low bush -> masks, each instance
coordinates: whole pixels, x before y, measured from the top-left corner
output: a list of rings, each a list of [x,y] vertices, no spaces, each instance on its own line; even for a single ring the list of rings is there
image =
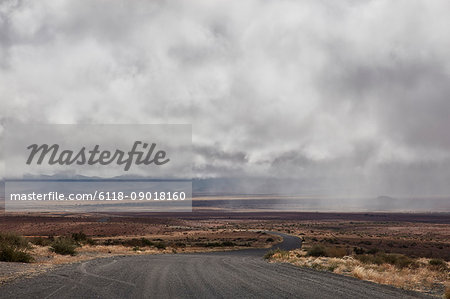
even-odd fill
[[[319,257],[322,256],[327,256],[327,254],[325,248],[319,245],[315,245],[313,246],[307,250],[307,256]]]
[[[334,257],[339,258],[343,257],[347,255],[347,252],[346,248],[338,247],[327,247],[325,248],[326,256],[330,257]]]
[[[83,243],[87,241],[87,235],[85,233],[81,232],[77,233],[72,233],[72,239],[77,243]]]
[[[315,245],[313,246],[307,250],[307,252],[306,256],[321,257],[321,256],[326,257],[336,257],[338,258],[343,257],[347,255],[347,249],[342,247],[324,247],[319,245]]]
[[[354,247],[353,250],[354,253],[358,255],[365,254],[365,249],[360,247]]]
[[[373,264],[380,265],[386,262],[378,255],[365,254],[361,254],[355,256],[356,259],[365,264]]]
[[[78,232],[80,233],[73,233],[71,236],[72,239],[76,244],[80,246],[84,244],[95,245],[96,245],[96,241],[89,237],[84,233],[82,232]]]
[[[323,241],[328,243],[335,244],[339,244],[339,240],[335,238],[324,238]]]
[[[430,264],[431,268],[440,269],[446,270],[448,267],[447,268],[447,264],[444,260],[440,259],[432,259],[429,262],[429,266]]]
[[[164,249],[166,248],[166,244],[163,242],[157,242],[159,243],[155,243],[154,246],[158,249]]]
[[[404,255],[400,254],[381,254],[381,255],[387,263],[395,266],[401,269],[410,266],[414,266],[415,263],[414,260]]]
[[[24,238],[15,234],[8,233],[4,234],[5,233],[0,233],[0,261],[11,262],[23,262],[28,263],[34,260],[32,257],[27,251],[30,247],[28,241]]]
[[[33,261],[33,257],[28,253],[26,251],[15,248],[12,246],[7,246],[1,245],[0,248],[0,261],[9,262],[19,262],[28,263]]]
[[[194,244],[195,246],[204,247],[221,247],[221,243],[219,242],[210,242],[204,243],[198,242]]]
[[[116,239],[108,239],[104,241],[103,240],[103,245],[109,246],[114,245],[121,245],[128,246],[124,243],[127,241],[123,241]],[[128,245],[131,246],[133,245]]]
[[[87,238],[86,240],[86,244],[90,245],[92,246],[97,245],[97,241],[91,238]]]
[[[150,241],[151,240],[144,238],[142,238],[140,239],[143,246],[154,246],[154,242]]]
[[[182,247],[182,248],[186,247],[186,244],[182,242],[176,242],[174,245],[177,247]]]
[[[135,238],[131,239],[125,240],[122,242],[122,245],[126,246],[135,247],[146,247],[155,246],[155,243],[145,238]],[[116,244],[109,244],[112,245],[118,245]]]
[[[404,255],[400,254],[394,254],[378,253],[374,255],[366,254],[356,255],[355,258],[362,262],[366,264],[375,264],[379,265],[384,264],[390,264],[400,269],[407,267],[415,267],[416,265],[414,260]]]
[[[203,243],[199,242],[194,244],[195,246],[204,247],[227,247],[236,246],[237,244],[231,241],[225,241],[223,242],[209,242]],[[243,244],[243,246],[248,246],[247,244]]]
[[[75,255],[76,253],[77,244],[72,240],[74,239],[63,237],[61,237],[56,239],[51,243],[50,250],[58,254],[65,255]]]
[[[0,245],[11,246],[15,247],[19,249],[29,249],[29,242],[23,237],[13,233],[0,233]]]
[[[368,250],[367,253],[368,254],[375,254],[379,252],[380,250],[376,248],[372,248]]]

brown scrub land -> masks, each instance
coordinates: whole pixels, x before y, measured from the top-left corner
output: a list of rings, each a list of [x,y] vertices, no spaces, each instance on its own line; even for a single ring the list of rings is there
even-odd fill
[[[269,233],[275,231],[301,237],[303,241],[303,249],[289,252],[272,252],[267,258],[273,262],[288,262],[300,266],[338,273],[376,282],[424,292],[434,295],[442,294],[449,281],[450,241],[450,215],[445,213],[331,213],[297,212],[229,212],[196,210],[192,213],[118,214],[5,214],[0,217],[0,233],[22,236],[28,244],[23,250],[31,256],[31,263],[0,263],[0,282],[24,275],[39,273],[60,264],[116,255],[134,255],[233,250],[249,248],[268,248],[281,241],[280,237]],[[73,253],[58,252],[55,247],[62,244],[73,244]]]

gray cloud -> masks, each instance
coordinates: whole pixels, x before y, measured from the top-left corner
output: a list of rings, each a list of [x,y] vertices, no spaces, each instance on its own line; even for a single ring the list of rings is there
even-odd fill
[[[0,5],[0,121],[4,123],[193,123],[194,171],[197,177],[291,178],[302,186],[314,179],[323,191],[347,190],[360,193],[381,194],[387,192],[402,194],[448,194],[450,147],[450,90],[449,83],[450,71],[449,2],[409,0],[397,1],[342,1],[333,3],[320,1],[188,1],[93,1],[88,4],[77,1],[2,1]]]

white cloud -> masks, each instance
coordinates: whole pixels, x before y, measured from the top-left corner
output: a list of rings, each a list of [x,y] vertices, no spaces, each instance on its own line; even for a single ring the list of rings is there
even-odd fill
[[[450,126],[449,50],[450,5],[448,1],[405,0],[401,1],[350,1],[330,2],[310,0],[296,1],[89,1],[3,1],[0,5],[0,97],[2,122],[85,123],[193,123],[193,143],[202,149],[216,148],[216,155],[197,159],[197,175],[289,176],[302,178],[313,172],[318,178],[332,175],[352,187],[353,177],[365,177],[367,186],[376,178],[383,178],[374,188],[383,189],[393,172],[386,169],[385,162],[402,169],[401,190],[417,182],[415,172],[421,172],[423,163],[435,163],[426,167],[429,183],[442,192],[450,192],[440,178],[450,178],[449,173],[436,165],[449,163],[450,141],[447,131]],[[216,161],[218,153],[243,154],[247,159],[223,159]],[[294,163],[294,167],[277,163],[280,159]],[[309,161],[298,167],[299,161]],[[212,152],[203,150],[198,155]]]

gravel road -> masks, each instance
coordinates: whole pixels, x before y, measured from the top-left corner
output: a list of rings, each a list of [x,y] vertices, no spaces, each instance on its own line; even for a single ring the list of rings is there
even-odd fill
[[[0,287],[0,298],[325,298],[429,298],[424,295],[330,273],[301,268],[286,264],[275,264],[266,262],[262,257],[268,249],[251,249],[235,251],[191,254],[170,254],[114,257],[94,260],[60,267],[55,270],[35,277],[18,280]],[[283,235],[284,241],[275,247],[283,249],[293,249],[302,246],[299,238]]]

